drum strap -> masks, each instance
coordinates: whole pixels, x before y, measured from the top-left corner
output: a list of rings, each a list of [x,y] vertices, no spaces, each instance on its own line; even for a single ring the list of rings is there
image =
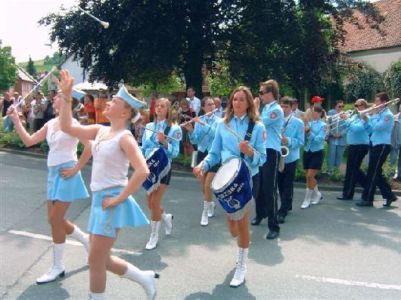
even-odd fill
[[[250,141],[250,140],[252,136],[253,129],[255,125],[255,122],[251,121],[249,121],[247,130],[244,140],[246,141]],[[240,154],[241,158],[244,158],[244,153],[242,153]]]
[[[168,136],[168,134],[171,128],[170,126],[166,126],[166,128],[164,130],[164,135],[167,136]],[[158,144],[163,145],[161,143]]]

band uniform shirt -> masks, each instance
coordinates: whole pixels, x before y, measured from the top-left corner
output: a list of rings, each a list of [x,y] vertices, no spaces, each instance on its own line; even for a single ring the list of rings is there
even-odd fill
[[[309,133],[306,136],[304,151],[316,152],[324,149],[324,143],[326,134],[327,124],[323,121],[320,119],[318,120],[313,120],[309,122],[308,122],[310,129]]]
[[[142,137],[142,144],[141,149],[145,157],[147,157],[154,150],[158,148],[162,147],[157,138],[157,133],[150,130],[145,130],[148,128],[158,132],[164,132],[167,126],[167,120],[157,122],[153,122],[146,124],[144,133]],[[173,158],[177,157],[179,151],[179,147],[180,141],[182,137],[182,131],[180,126],[173,124],[170,129],[167,135],[168,137],[172,137],[173,139],[166,138],[167,144],[168,145],[166,149],[167,154],[170,164]]]
[[[358,116],[356,116],[350,119],[346,120],[345,119],[346,140],[348,145],[369,145],[369,135],[371,131],[370,125]]]
[[[202,166],[203,172],[207,172],[213,166],[221,162],[223,163],[231,158],[241,158],[241,153],[238,145],[239,141],[237,137],[227,130],[226,126],[228,126],[234,131],[243,139],[244,139],[247,132],[249,121],[249,117],[245,115],[240,118],[234,116],[227,124],[222,120],[218,120],[215,135],[211,149],[203,161]],[[264,126],[261,122],[256,122],[253,129],[251,138],[249,141],[249,145],[254,148],[257,152],[254,151],[252,159],[245,154],[243,159],[246,161],[251,170],[252,176],[253,176],[259,172],[259,167],[265,163],[266,159],[266,150],[265,146],[266,134],[266,130]]]
[[[195,124],[194,129],[189,135],[191,143],[197,145],[199,151],[204,152],[209,151],[211,148],[215,134],[217,123],[221,119],[215,115],[207,116],[205,115],[200,117],[200,120],[205,124],[203,125],[197,122]]]
[[[372,133],[370,139],[373,146],[382,144],[386,144],[391,145],[391,135],[394,124],[394,117],[392,113],[389,109],[390,108],[386,108],[369,118],[369,124],[372,129]]]
[[[265,148],[269,149],[273,149],[281,153],[281,132],[284,122],[284,114],[282,109],[280,105],[275,101],[265,105],[262,111],[261,118],[266,129],[267,135],[266,143],[265,144]]]
[[[289,148],[289,153],[287,157],[285,157],[285,163],[290,163],[295,161],[300,158],[300,149],[304,144],[305,139],[304,124],[302,120],[298,118],[294,115],[290,115],[288,122],[285,126],[284,135],[288,140],[287,145],[284,145]]]

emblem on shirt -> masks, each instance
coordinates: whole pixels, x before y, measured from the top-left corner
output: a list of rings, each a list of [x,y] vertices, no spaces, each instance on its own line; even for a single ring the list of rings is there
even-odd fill
[[[177,131],[175,135],[175,137],[177,140],[181,140],[182,136],[181,132],[179,131]]]
[[[275,119],[277,116],[278,115],[274,112],[273,111],[270,115],[270,116],[271,119]]]
[[[390,120],[390,116],[387,115],[384,119],[385,122],[389,122]]]

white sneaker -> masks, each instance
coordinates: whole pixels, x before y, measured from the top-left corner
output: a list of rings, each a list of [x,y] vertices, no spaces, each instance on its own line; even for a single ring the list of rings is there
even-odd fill
[[[174,216],[171,214],[163,214],[163,218],[165,230],[165,234],[167,235],[171,235],[173,226],[173,222]]]
[[[62,267],[52,267],[49,271],[40,277],[36,279],[36,283],[38,284],[42,284],[55,281],[58,278],[63,278],[65,275],[65,269]]]
[[[200,224],[202,226],[207,226],[208,224],[208,214],[209,202],[205,201],[204,202],[203,210],[202,212]]]
[[[212,202],[207,202],[209,203],[208,207],[208,211],[207,213],[209,218],[214,217],[216,204],[214,201],[210,201]]]

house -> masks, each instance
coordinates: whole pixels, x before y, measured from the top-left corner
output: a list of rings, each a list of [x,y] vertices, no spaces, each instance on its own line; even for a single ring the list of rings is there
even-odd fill
[[[17,66],[17,79],[15,84],[13,90],[17,92],[23,97],[29,93],[37,83],[31,76],[30,74],[26,72],[22,67]]]
[[[346,54],[353,60],[366,63],[372,67],[378,72],[382,73],[388,69],[391,64],[401,59],[401,0],[381,0],[374,3],[379,12],[385,19],[378,27],[378,29],[373,26],[366,21],[366,17],[357,10],[354,14],[358,21],[358,25],[347,23],[344,24],[344,30],[347,32],[345,36],[345,44],[340,47],[341,52]]]

